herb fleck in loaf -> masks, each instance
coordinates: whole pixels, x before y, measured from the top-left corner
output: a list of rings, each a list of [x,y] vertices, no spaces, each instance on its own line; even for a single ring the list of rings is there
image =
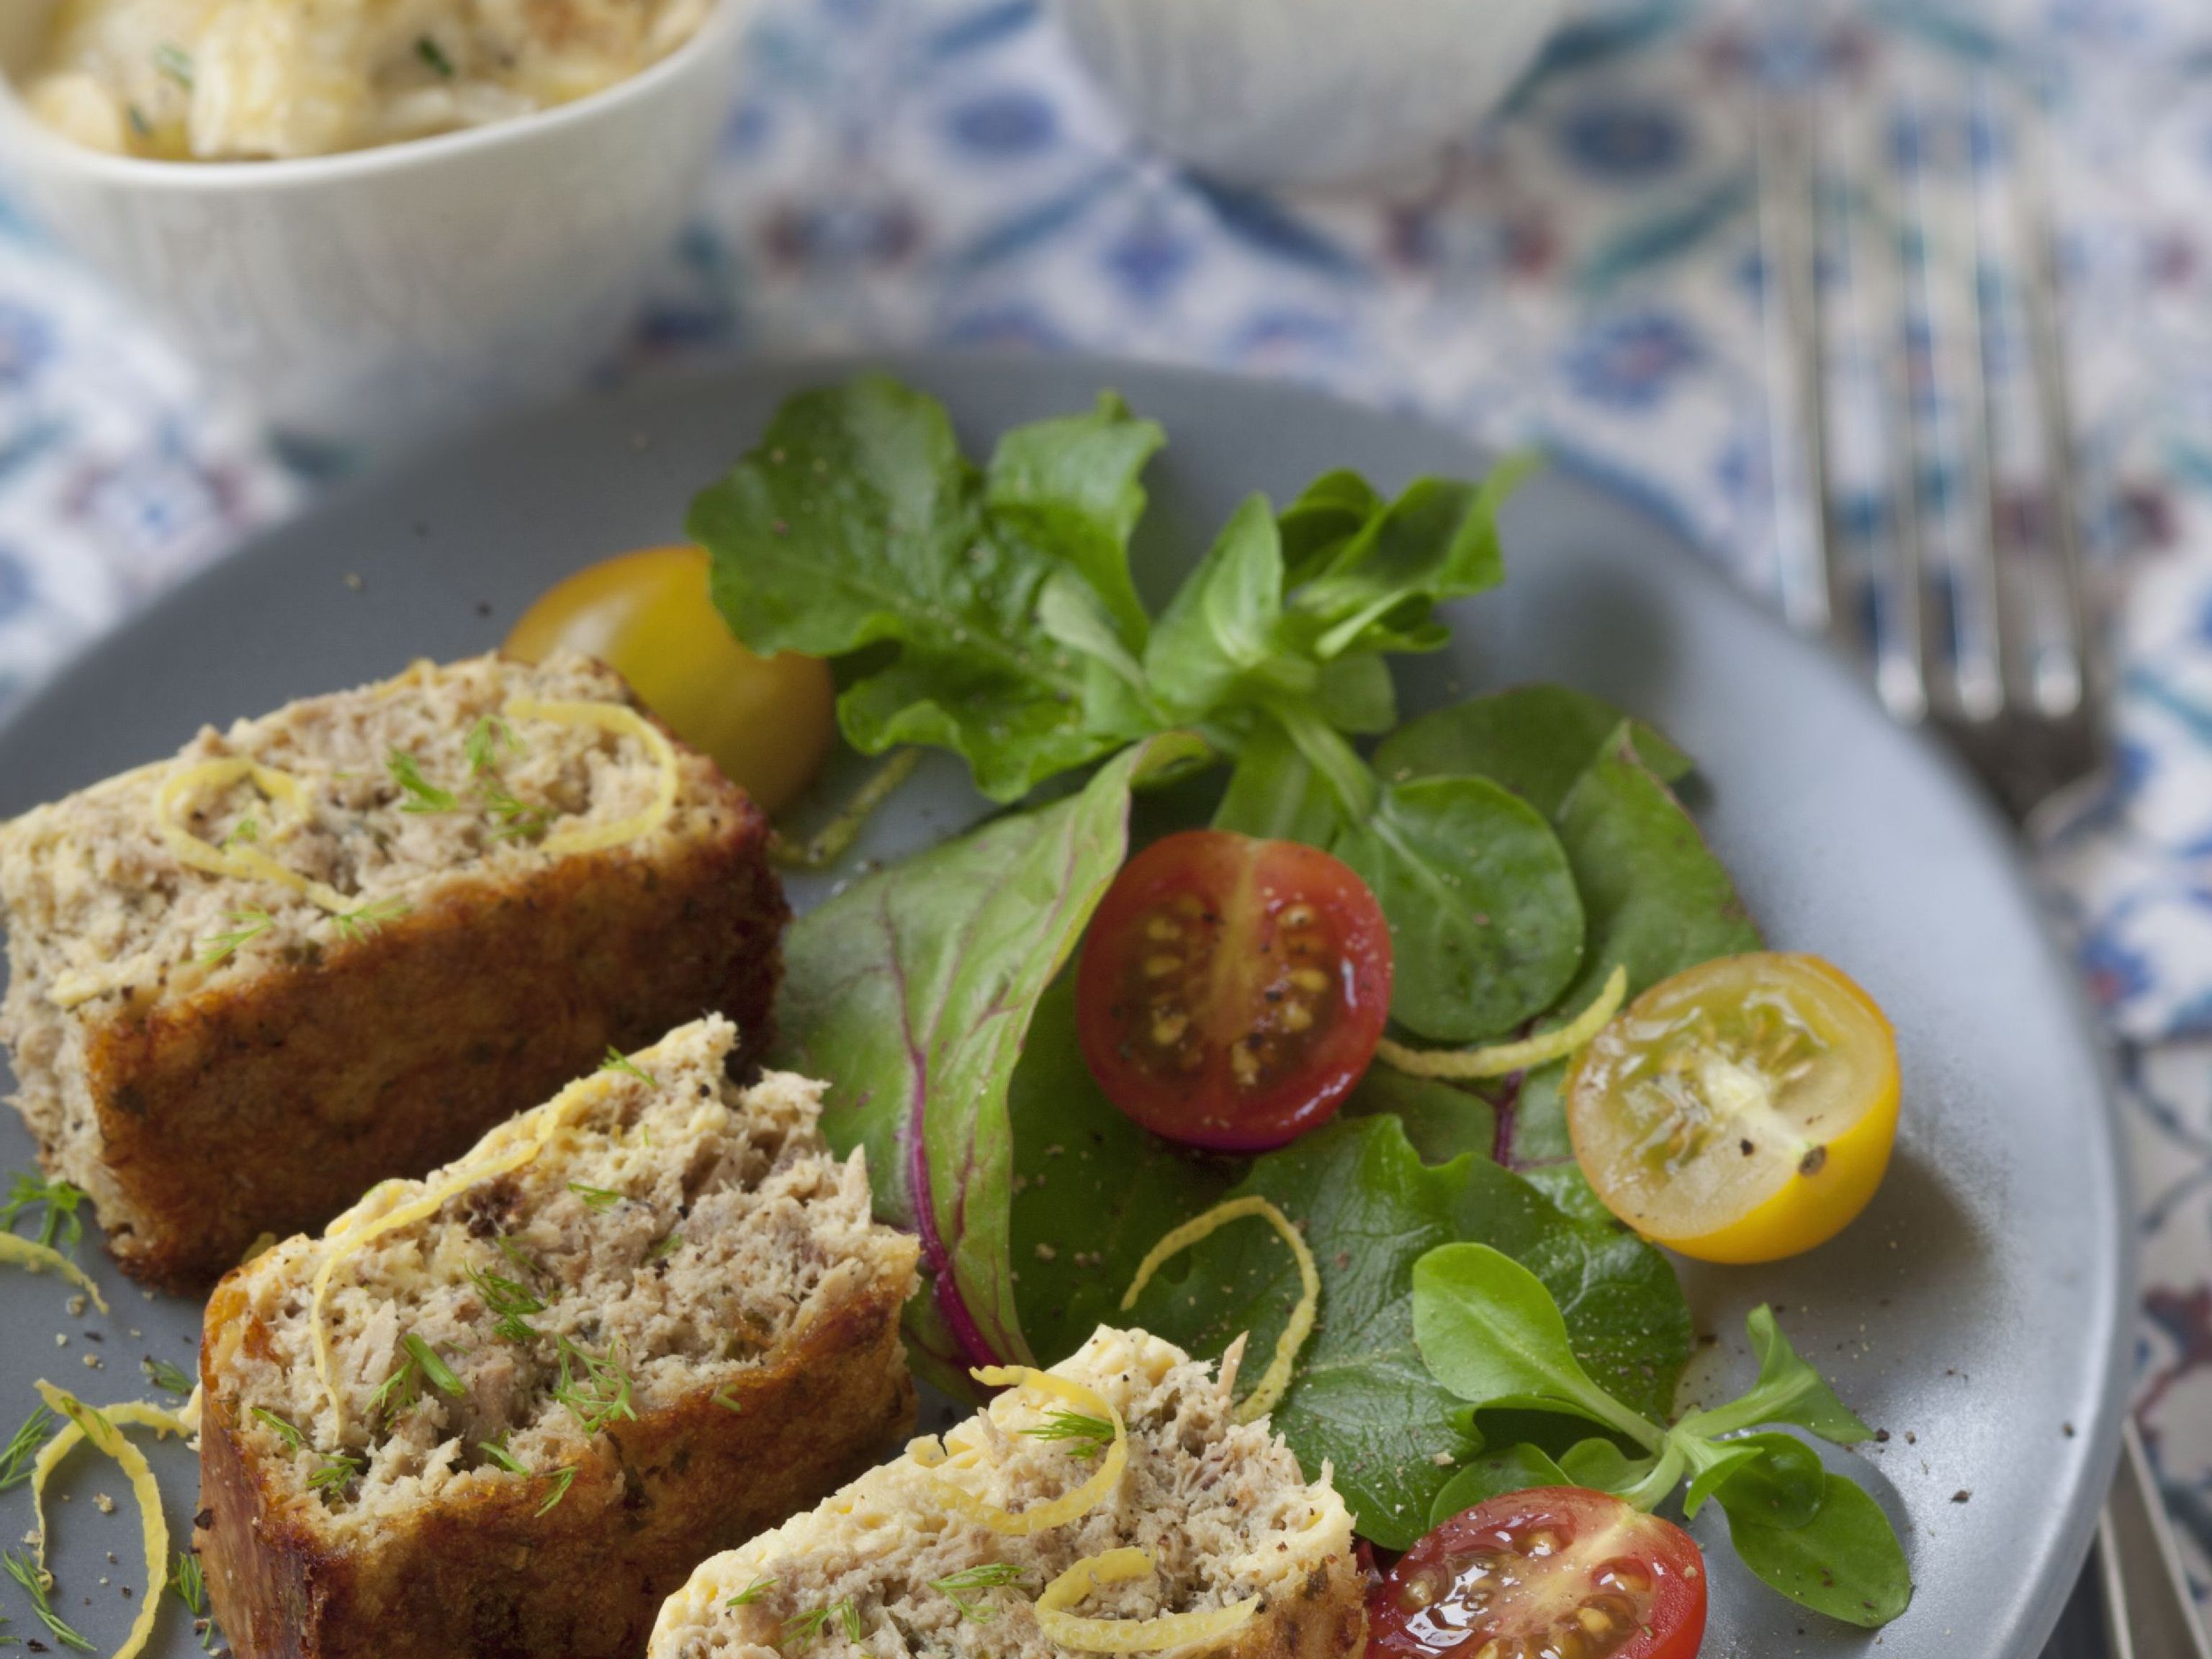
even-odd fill
[[[0,902],[8,922],[10,981],[0,1018],[19,1085],[15,1097],[48,1171],[86,1188],[125,1271],[179,1289],[209,1284],[258,1236],[316,1227],[380,1176],[418,1175],[588,1067],[610,1045],[636,1047],[710,1010],[736,1019],[750,1044],[765,1037],[787,908],[765,855],[767,823],[740,791],[639,714],[618,675],[570,654],[533,667],[494,657],[415,668],[392,682],[296,702],[264,718],[202,732],[176,758],[119,775],[0,826]]]
[[[1308,1483],[1295,1457],[1264,1422],[1237,1424],[1230,1398],[1236,1355],[1217,1370],[1147,1333],[1103,1328],[1050,1375],[1085,1387],[1121,1414],[1127,1430],[1127,1465],[1103,1500],[1073,1520],[1028,1536],[1008,1535],[945,1504],[939,1448],[926,1440],[787,1523],[703,1565],[660,1612],[649,1659],[769,1659],[779,1654],[819,1659],[911,1654],[948,1659],[1054,1659],[1063,1650],[1040,1626],[1034,1604],[1046,1586],[1077,1563],[1116,1549],[1140,1548],[1154,1564],[1152,1574],[1093,1591],[1079,1609],[1082,1616],[1129,1620],[1226,1608],[1255,1596],[1259,1606],[1246,1622],[1212,1643],[1176,1650],[1234,1659],[1350,1659],[1364,1644],[1364,1583],[1354,1564],[1350,1517],[1327,1477]],[[953,1477],[984,1503],[1016,1514],[1081,1486],[1109,1455],[1098,1437],[1068,1435],[1070,1411],[1030,1389],[1013,1389],[944,1440]]]
[[[820,1085],[773,1072],[742,1090],[726,1078],[734,1030],[714,1018],[696,1023],[493,1132],[465,1158],[422,1182],[380,1185],[319,1238],[292,1237],[226,1278],[210,1304],[203,1352],[202,1553],[216,1613],[241,1659],[338,1659],[338,1656],[635,1655],[660,1601],[703,1557],[805,1505],[869,1462],[912,1421],[913,1395],[896,1327],[915,1280],[915,1242],[872,1221],[863,1153],[836,1161],[817,1131]]]

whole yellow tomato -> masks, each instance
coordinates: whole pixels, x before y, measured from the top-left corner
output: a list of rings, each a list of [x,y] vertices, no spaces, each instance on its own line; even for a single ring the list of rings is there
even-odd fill
[[[547,592],[519,619],[504,644],[507,653],[532,663],[562,646],[595,656],[623,675],[641,698],[679,738],[707,754],[770,816],[781,813],[805,792],[836,743],[835,689],[829,666],[822,659],[788,653],[761,658],[734,638],[710,599],[708,555],[696,546],[666,546],[626,553],[579,571]]]
[[[1881,1183],[1899,1119],[1899,1073],[1893,1031],[1877,1004],[1842,971],[1814,956],[1760,952],[1720,958],[1688,969],[1644,993],[1580,1053],[1566,1081],[1569,1126],[1577,1161],[1601,1201],[1641,1235],[1696,1259],[1726,1264],[1775,1261],[1826,1243],[1860,1213]]]

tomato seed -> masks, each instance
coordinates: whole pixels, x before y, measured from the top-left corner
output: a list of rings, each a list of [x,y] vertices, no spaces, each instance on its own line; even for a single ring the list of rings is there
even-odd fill
[[[1183,965],[1181,957],[1163,953],[1148,957],[1142,966],[1146,977],[1155,979],[1164,977],[1174,973]]]
[[[1292,905],[1284,911],[1281,920],[1285,927],[1295,929],[1303,929],[1311,927],[1316,919],[1315,912],[1310,906],[1302,903]]]
[[[1290,976],[1291,986],[1311,994],[1318,994],[1328,989],[1329,983],[1328,976],[1319,969],[1308,967],[1302,967],[1293,970]]]
[[[1171,918],[1156,915],[1147,923],[1146,931],[1147,938],[1159,942],[1176,942],[1182,939],[1182,927]]]

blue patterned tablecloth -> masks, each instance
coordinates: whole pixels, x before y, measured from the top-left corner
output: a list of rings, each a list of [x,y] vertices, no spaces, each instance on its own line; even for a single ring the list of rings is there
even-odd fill
[[[1117,352],[1285,376],[1428,414],[1501,443],[1537,440],[1653,506],[1756,587],[1771,587],[1776,518],[1793,506],[1771,479],[1751,112],[1760,87],[1827,81],[1885,120],[1898,85],[1920,87],[1920,125],[1886,129],[1894,155],[1980,129],[1954,89],[1970,69],[2049,89],[2069,297],[2072,374],[2094,549],[2124,596],[2117,778],[2041,850],[2052,895],[2120,1046],[2146,1251],[2139,1406],[2200,1583],[2212,1585],[2212,9],[2188,0],[1899,0],[1808,20],[1812,8],[1667,0],[1585,0],[1501,119],[1391,191],[1291,200],[1190,176],[1141,148],[1074,63],[1039,0],[765,0],[714,179],[616,374],[732,345],[782,353],[925,344]],[[133,605],[313,495],[273,455],[249,416],[213,395],[78,269],[0,211],[0,701],[10,700]],[[1839,477],[1845,521],[1881,512],[1880,475]]]

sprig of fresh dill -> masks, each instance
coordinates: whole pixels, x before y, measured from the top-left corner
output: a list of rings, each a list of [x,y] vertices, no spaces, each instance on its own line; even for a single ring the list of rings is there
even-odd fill
[[[1048,1413],[1042,1423],[1020,1431],[1026,1436],[1047,1441],[1068,1442],[1071,1455],[1080,1458],[1096,1455],[1113,1442],[1116,1432],[1109,1420],[1075,1413],[1062,1411]]]
[[[279,1414],[263,1407],[258,1406],[252,1407],[251,1415],[276,1433],[295,1453],[308,1450],[308,1443],[305,1433],[296,1425]]]
[[[713,1403],[734,1414],[742,1415],[744,1411],[742,1403],[730,1395],[726,1383],[711,1396]]]
[[[755,1579],[743,1590],[727,1598],[726,1607],[735,1607],[753,1605],[778,1583],[773,1577],[762,1577]]]
[[[62,1619],[53,1607],[51,1599],[52,1577],[30,1560],[10,1550],[0,1555],[0,1565],[31,1597],[35,1615],[56,1640],[66,1647],[82,1651],[94,1651],[94,1644]]]
[[[407,798],[401,805],[402,812],[412,814],[438,814],[456,811],[460,803],[455,793],[430,783],[422,775],[418,761],[408,751],[394,747],[387,752],[386,769],[392,780]]]
[[[466,1397],[465,1387],[445,1359],[417,1334],[410,1332],[402,1338],[402,1346],[411,1361],[434,1388],[452,1398]]]
[[[42,1246],[55,1247],[58,1237],[63,1241],[59,1248],[73,1250],[82,1239],[83,1223],[77,1212],[86,1196],[82,1190],[66,1180],[48,1180],[34,1172],[19,1171],[13,1174],[8,1199],[0,1205],[0,1227],[13,1231],[20,1213],[43,1210],[35,1241]]]
[[[535,1516],[542,1516],[557,1505],[567,1494],[578,1473],[577,1466],[570,1466],[554,1471],[544,1477],[550,1481],[551,1486],[549,1495],[534,1513]]]
[[[58,1428],[58,1419],[43,1404],[35,1407],[0,1451],[0,1492],[27,1483],[31,1479],[35,1455]]]
[[[243,946],[274,927],[276,919],[264,909],[251,908],[229,913],[228,919],[239,925],[232,931],[210,936],[198,960],[201,966],[212,966],[226,959]]]
[[[468,1269],[469,1280],[495,1317],[494,1330],[501,1338],[524,1346],[535,1340],[539,1334],[526,1322],[528,1317],[544,1311],[547,1305],[530,1287],[514,1279],[487,1270]]]
[[[542,1281],[544,1277],[544,1268],[508,1235],[502,1233],[495,1236],[493,1242],[504,1257],[527,1279],[533,1282]]]
[[[611,1043],[599,1068],[601,1072],[614,1073],[633,1077],[658,1088],[658,1079]]]
[[[203,1651],[214,1654],[214,1624],[209,1611],[204,1571],[195,1551],[179,1552],[167,1586],[185,1604],[192,1620]]]
[[[620,1364],[618,1342],[607,1356],[593,1356],[563,1335],[557,1339],[560,1373],[551,1397],[571,1410],[586,1436],[596,1435],[610,1423],[621,1419],[635,1420],[637,1414],[631,1401],[632,1382]]]
[[[307,1479],[309,1487],[328,1497],[342,1493],[354,1484],[367,1469],[366,1459],[342,1451],[319,1455],[320,1461]]]
[[[254,817],[248,815],[240,818],[231,830],[217,845],[219,850],[239,843],[252,844],[259,840],[259,827]]]
[[[493,839],[532,839],[546,831],[556,814],[551,808],[526,803],[514,794],[502,781],[492,776],[480,783],[477,793],[488,813],[495,819],[496,827],[490,832]]]
[[[441,78],[452,80],[457,72],[452,62],[434,37],[425,34],[418,38],[416,44],[417,56]]]
[[[978,1623],[987,1623],[997,1616],[998,1610],[973,1599],[969,1593],[1013,1584],[1022,1580],[1022,1571],[1012,1563],[996,1562],[981,1565],[929,1583],[931,1587],[944,1595],[963,1615]]]
[[[520,754],[525,745],[508,723],[495,715],[483,715],[473,723],[465,738],[464,747],[472,779],[498,773],[501,750]]]
[[[653,1244],[647,1253],[645,1260],[647,1264],[657,1262],[672,1257],[680,1250],[685,1242],[680,1231],[672,1231]]]
[[[568,1191],[576,1194],[593,1211],[604,1212],[623,1201],[625,1195],[618,1191],[572,1181],[565,1184]]]
[[[529,1479],[544,1479],[551,1483],[551,1492],[533,1514],[541,1516],[558,1504],[565,1496],[577,1473],[577,1468],[572,1466],[539,1474],[525,1465],[505,1444],[506,1436],[502,1435],[495,1440],[479,1443],[479,1448],[490,1462],[505,1471]]]
[[[786,1621],[781,1631],[786,1642],[805,1642],[819,1635],[833,1619],[839,1622],[849,1641],[858,1644],[864,1633],[860,1613],[853,1599],[849,1595]]]
[[[148,1356],[141,1359],[142,1369],[155,1388],[181,1398],[188,1398],[196,1385],[193,1377],[173,1362]]]
[[[188,92],[195,86],[195,71],[193,59],[188,52],[176,45],[166,43],[155,46],[151,55],[157,70]]]
[[[374,933],[389,922],[411,912],[412,903],[403,898],[392,896],[350,911],[331,915],[331,921],[343,938],[357,941]]]

